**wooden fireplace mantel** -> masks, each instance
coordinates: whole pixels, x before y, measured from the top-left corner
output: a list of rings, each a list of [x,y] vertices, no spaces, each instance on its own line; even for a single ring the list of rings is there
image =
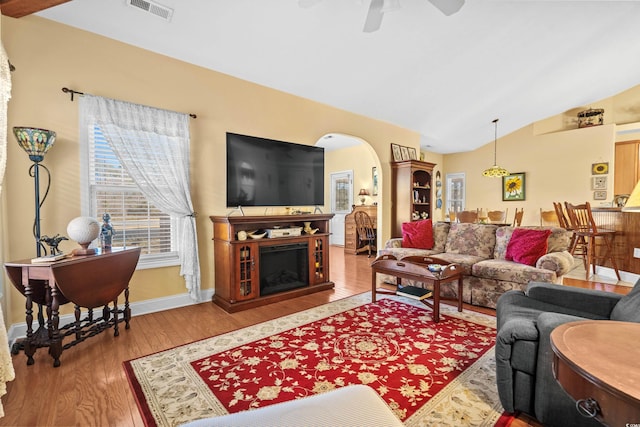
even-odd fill
[[[213,226],[215,278],[215,291],[212,301],[230,313],[333,288],[334,284],[329,277],[329,247],[330,221],[334,214],[304,214],[300,215],[237,216],[210,216]],[[308,285],[268,295],[260,295],[260,248],[283,246],[295,243],[306,245],[308,256]],[[279,228],[284,229],[296,227],[304,227],[304,222],[310,222],[310,229],[318,229],[312,234],[302,231],[300,235],[253,239],[245,234],[252,231]]]

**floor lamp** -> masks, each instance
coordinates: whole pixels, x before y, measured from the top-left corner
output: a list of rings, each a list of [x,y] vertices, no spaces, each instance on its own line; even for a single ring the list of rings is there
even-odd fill
[[[47,152],[55,142],[56,132],[43,129],[26,127],[14,127],[13,132],[19,144],[29,155],[29,159],[33,162],[29,170],[29,174],[34,178],[35,208],[35,217],[33,227],[33,234],[36,245],[36,253],[37,257],[41,257],[44,248],[40,240],[41,236],[40,229],[40,209],[48,193],[50,184],[50,174],[46,166],[40,164]],[[36,335],[35,344],[47,342],[48,338],[48,330],[45,325],[42,304],[38,303],[38,319],[39,327],[35,334]],[[48,178],[47,183],[47,189],[41,201],[40,196],[40,187],[39,176],[41,168],[45,170]],[[17,354],[23,347],[23,341],[15,343],[12,349],[12,354]]]
[[[56,133],[52,131],[38,128],[22,127],[14,127],[13,132],[19,144],[27,153],[30,160],[34,162],[29,169],[29,173],[34,179],[35,217],[33,227],[33,233],[36,244],[36,253],[38,257],[42,256],[42,249],[44,248],[40,240],[41,236],[40,229],[40,209],[45,200],[49,190],[50,180],[50,174],[46,166],[40,164],[48,150],[53,146],[56,137]],[[46,171],[48,179],[47,185],[47,189],[41,201],[40,196],[40,187],[39,176],[41,168]]]

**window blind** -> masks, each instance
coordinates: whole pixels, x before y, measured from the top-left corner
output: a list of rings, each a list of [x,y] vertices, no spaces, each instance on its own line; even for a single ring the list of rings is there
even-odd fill
[[[101,219],[104,213],[109,213],[111,217],[111,223],[115,230],[112,243],[114,247],[127,247],[136,246],[142,248],[142,255],[175,255],[173,223],[170,216],[162,212],[147,200],[124,169],[111,149],[99,126],[95,124],[89,128],[89,154],[91,211],[95,214],[96,218]]]

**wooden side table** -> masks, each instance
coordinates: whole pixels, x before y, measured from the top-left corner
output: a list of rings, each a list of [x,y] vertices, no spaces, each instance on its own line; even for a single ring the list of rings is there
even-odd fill
[[[576,400],[576,409],[585,417],[598,419],[602,424],[613,426],[640,425],[640,323],[600,320],[587,320],[562,324],[551,332],[551,345],[554,353],[553,366],[554,376],[566,392]]]
[[[26,298],[26,312],[27,336],[23,344],[28,366],[33,364],[35,351],[40,347],[47,347],[54,360],[53,367],[59,366],[62,350],[72,346],[113,326],[115,337],[119,334],[118,329],[119,317],[121,313],[127,330],[131,316],[128,297],[129,297],[128,285],[138,261],[141,249],[135,248],[84,256],[77,256],[50,263],[32,263],[30,259],[5,263],[5,269],[13,284]],[[75,322],[59,328],[59,306],[72,301],[75,306]],[[33,302],[46,306],[48,318],[45,327],[43,324],[34,334],[33,327]],[[124,308],[119,310],[117,303],[118,296],[124,291],[125,295]],[[80,319],[80,307],[89,308],[89,313],[86,319]],[[103,307],[101,317],[93,318],[93,310],[97,307]],[[74,340],[62,346],[63,337],[74,334]],[[112,302],[113,308],[108,307]]]
[[[418,281],[433,286],[433,303],[426,299],[420,301],[433,309],[433,316],[434,322],[439,322],[440,290],[440,284],[456,281],[458,282],[458,291],[457,306],[460,313],[463,309],[463,291],[462,268],[459,264],[451,264],[444,260],[433,257],[410,256],[399,260],[392,255],[382,255],[372,262],[372,302],[376,302],[376,293],[387,294],[395,294],[395,291],[385,290],[377,288],[377,273],[388,274],[396,277],[397,285],[401,285],[401,279],[409,279]],[[428,264],[438,264],[444,266],[441,272],[433,272],[428,269]]]

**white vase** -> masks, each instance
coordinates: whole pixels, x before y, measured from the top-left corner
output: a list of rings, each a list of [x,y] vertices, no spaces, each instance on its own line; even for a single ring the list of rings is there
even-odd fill
[[[88,255],[96,253],[94,248],[90,249],[87,247],[99,236],[101,228],[97,220],[91,217],[77,217],[68,222],[67,231],[68,237],[77,242],[82,248],[73,250],[73,255]]]

